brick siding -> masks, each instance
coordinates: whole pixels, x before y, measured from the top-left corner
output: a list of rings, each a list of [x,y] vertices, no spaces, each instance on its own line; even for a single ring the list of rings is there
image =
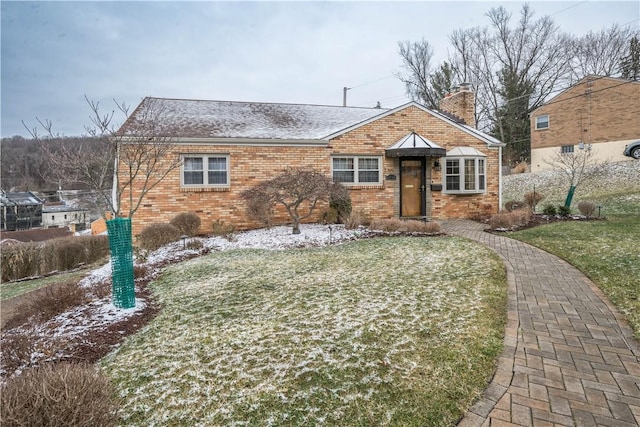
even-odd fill
[[[331,156],[341,154],[382,156],[382,184],[371,187],[361,185],[350,189],[353,210],[361,210],[372,219],[398,217],[399,211],[399,159],[384,157],[385,150],[410,132],[414,131],[449,150],[457,146],[472,146],[487,156],[487,193],[478,195],[452,195],[435,192],[430,193],[431,200],[427,204],[432,207],[431,219],[468,218],[481,213],[494,213],[498,211],[498,180],[499,162],[497,149],[488,149],[485,143],[444,121],[414,106],[410,106],[338,136],[328,142],[327,146],[264,146],[209,144],[191,144],[179,142],[172,156],[197,153],[206,154],[224,154],[229,156],[230,170],[230,187],[221,191],[204,191],[180,189],[180,168],[173,171],[147,195],[133,219],[134,236],[146,225],[158,222],[169,222],[177,213],[193,211],[202,219],[202,232],[210,232],[212,221],[221,220],[242,229],[254,228],[262,225],[246,216],[244,203],[240,196],[241,192],[262,181],[272,178],[289,167],[294,168],[304,167],[313,168],[329,175],[331,171]],[[442,183],[442,172],[431,171],[431,183]],[[288,223],[288,217],[281,209],[276,218],[276,223]],[[327,204],[317,206],[315,218],[310,221],[318,221]],[[395,174],[398,180],[386,180],[385,176]],[[126,196],[123,201],[123,213],[128,209]]]

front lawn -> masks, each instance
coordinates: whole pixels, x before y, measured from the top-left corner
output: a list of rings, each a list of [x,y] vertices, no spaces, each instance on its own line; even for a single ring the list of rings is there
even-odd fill
[[[506,313],[506,279],[502,262],[493,252],[467,240],[449,237],[431,238],[371,238],[332,247],[276,251],[260,250],[229,250],[172,266],[152,286],[163,309],[157,318],[101,362],[104,370],[113,379],[123,400],[122,425],[341,425],[397,425],[438,426],[455,425],[465,411],[481,394],[494,373],[496,360],[501,351]]]
[[[512,233],[508,236],[531,244],[563,258],[583,272],[602,289],[611,301],[626,317],[635,331],[635,336],[640,339],[640,215],[636,214],[610,216],[606,221],[570,222],[555,223]],[[637,205],[620,203],[615,205],[618,210],[627,210],[634,205],[637,211]],[[611,206],[610,201],[604,206]]]

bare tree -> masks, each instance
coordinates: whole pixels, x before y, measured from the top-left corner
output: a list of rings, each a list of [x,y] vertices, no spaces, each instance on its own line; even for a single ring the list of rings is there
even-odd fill
[[[149,191],[162,181],[169,173],[180,166],[181,160],[174,147],[172,130],[164,125],[163,110],[158,100],[146,98],[131,115],[127,106],[116,102],[118,110],[127,119],[120,129],[114,125],[115,110],[105,114],[101,113],[99,103],[91,101],[85,97],[90,108],[92,125],[85,128],[87,133],[99,142],[99,150],[91,149],[82,143],[68,145],[58,149],[44,148],[50,161],[60,175],[69,176],[78,181],[83,182],[100,194],[105,207],[117,217],[107,223],[111,251],[113,303],[119,308],[128,308],[135,306],[135,288],[134,284],[131,227],[131,219]],[[37,119],[49,138],[56,138],[51,121]],[[37,128],[31,129],[27,128],[33,137],[39,139]],[[129,203],[125,212],[122,208],[124,198]],[[112,175],[113,180],[110,188],[108,180]]]
[[[247,212],[255,218],[268,224],[272,217],[271,213],[274,207],[278,204],[284,207],[292,221],[293,229],[293,234],[300,234],[299,226],[301,221],[312,215],[319,202],[324,201],[328,202],[336,187],[330,178],[315,170],[295,169],[289,169],[270,180],[265,181],[243,192],[241,196],[247,203]]]
[[[571,44],[571,73],[572,81],[577,81],[588,75],[615,76],[620,74],[620,65],[627,54],[630,42],[634,36],[638,37],[638,31],[629,26],[623,27],[615,24],[608,28],[605,28],[597,32],[591,31],[583,36],[575,38]]]
[[[172,153],[175,148],[173,131],[165,126],[162,117],[163,111],[156,99],[145,99],[132,116],[125,104],[116,102],[117,109],[125,118],[126,125],[119,129],[115,123],[116,110],[102,114],[99,103],[85,98],[91,111],[90,119],[93,125],[84,127],[90,139],[74,139],[57,144],[50,143],[59,140],[59,136],[54,132],[52,121],[36,118],[45,136],[40,136],[38,127],[32,128],[25,126],[33,138],[39,140],[56,179],[81,183],[99,194],[104,208],[102,213],[110,212],[116,216],[132,217],[140,206],[145,196],[172,171],[180,166],[180,157]],[[126,212],[122,212],[122,202],[125,197],[129,203]]]
[[[397,73],[396,76],[405,84],[406,92],[411,99],[421,103],[430,108],[437,108],[439,99],[435,93],[431,85],[432,69],[433,49],[427,40],[423,38],[419,41],[415,42],[406,41],[398,42],[398,50],[403,62],[402,67],[405,71],[404,73]]]
[[[555,170],[561,171],[569,188],[564,206],[568,208],[571,204],[575,191],[582,183],[596,179],[606,170],[609,161],[602,161],[596,156],[591,144],[581,144],[577,151],[565,153],[558,151],[544,161]]]
[[[568,36],[562,33],[549,16],[535,19],[533,12],[526,3],[521,10],[519,22],[512,26],[512,16],[503,7],[493,8],[487,14],[490,23],[489,27],[478,27],[454,31],[450,37],[453,50],[451,61],[459,71],[476,88],[478,124],[480,128],[490,132],[507,144],[507,155],[515,141],[525,141],[520,147],[526,147],[529,137],[526,125],[519,122],[528,121],[528,113],[539,106],[558,86],[566,81],[569,72],[568,57]],[[524,105],[524,111],[511,105],[505,108],[507,104],[516,102],[519,107]],[[511,157],[528,157],[526,152]]]

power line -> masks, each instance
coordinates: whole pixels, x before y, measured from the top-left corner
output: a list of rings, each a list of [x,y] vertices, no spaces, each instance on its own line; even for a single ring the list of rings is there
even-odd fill
[[[394,77],[393,74],[390,74],[383,77],[364,83],[358,85],[352,86],[347,88],[349,89],[353,89],[361,87],[368,85],[387,79],[391,77]]]

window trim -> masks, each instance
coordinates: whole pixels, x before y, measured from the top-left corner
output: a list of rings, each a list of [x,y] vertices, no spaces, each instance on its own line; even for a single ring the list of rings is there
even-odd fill
[[[382,156],[374,155],[331,155],[331,179],[335,182],[339,182],[346,186],[378,186],[382,184],[382,176],[383,160]],[[353,159],[353,168],[354,182],[335,181],[334,179],[334,159]],[[359,159],[376,159],[378,164],[378,178],[376,182],[367,181],[361,182],[360,179]],[[362,172],[369,172],[374,171],[371,169],[362,169]],[[338,171],[347,171],[347,169],[338,169]]]
[[[542,130],[549,129],[550,127],[550,118],[548,114],[543,114],[545,115],[536,116],[535,119],[535,129],[538,130]],[[546,118],[546,126],[541,128],[540,123],[540,119],[542,118]]]
[[[573,154],[575,151],[575,146],[572,144],[568,144],[566,145],[561,145],[560,148],[560,153],[563,154]]]
[[[444,194],[485,194],[487,191],[487,164],[486,157],[482,156],[453,156],[451,157],[444,157],[444,166],[442,176],[442,190]],[[474,189],[465,189],[467,183],[466,176],[466,166],[468,161],[473,160],[474,173],[473,177]],[[447,188],[447,176],[458,176],[459,178],[458,183],[459,189],[455,190],[451,190]],[[447,171],[449,161],[457,162],[457,166],[458,174],[448,174]],[[480,162],[482,162],[482,171],[479,166]]]
[[[183,188],[193,189],[202,188],[230,188],[230,154],[214,153],[185,153],[181,155],[180,178],[180,187]],[[203,168],[202,172],[203,176],[203,184],[186,184],[184,178],[185,169],[184,168],[186,158],[200,158],[203,162]],[[226,165],[226,184],[208,184],[209,177],[208,174],[209,170],[208,168],[209,158],[224,158]]]

